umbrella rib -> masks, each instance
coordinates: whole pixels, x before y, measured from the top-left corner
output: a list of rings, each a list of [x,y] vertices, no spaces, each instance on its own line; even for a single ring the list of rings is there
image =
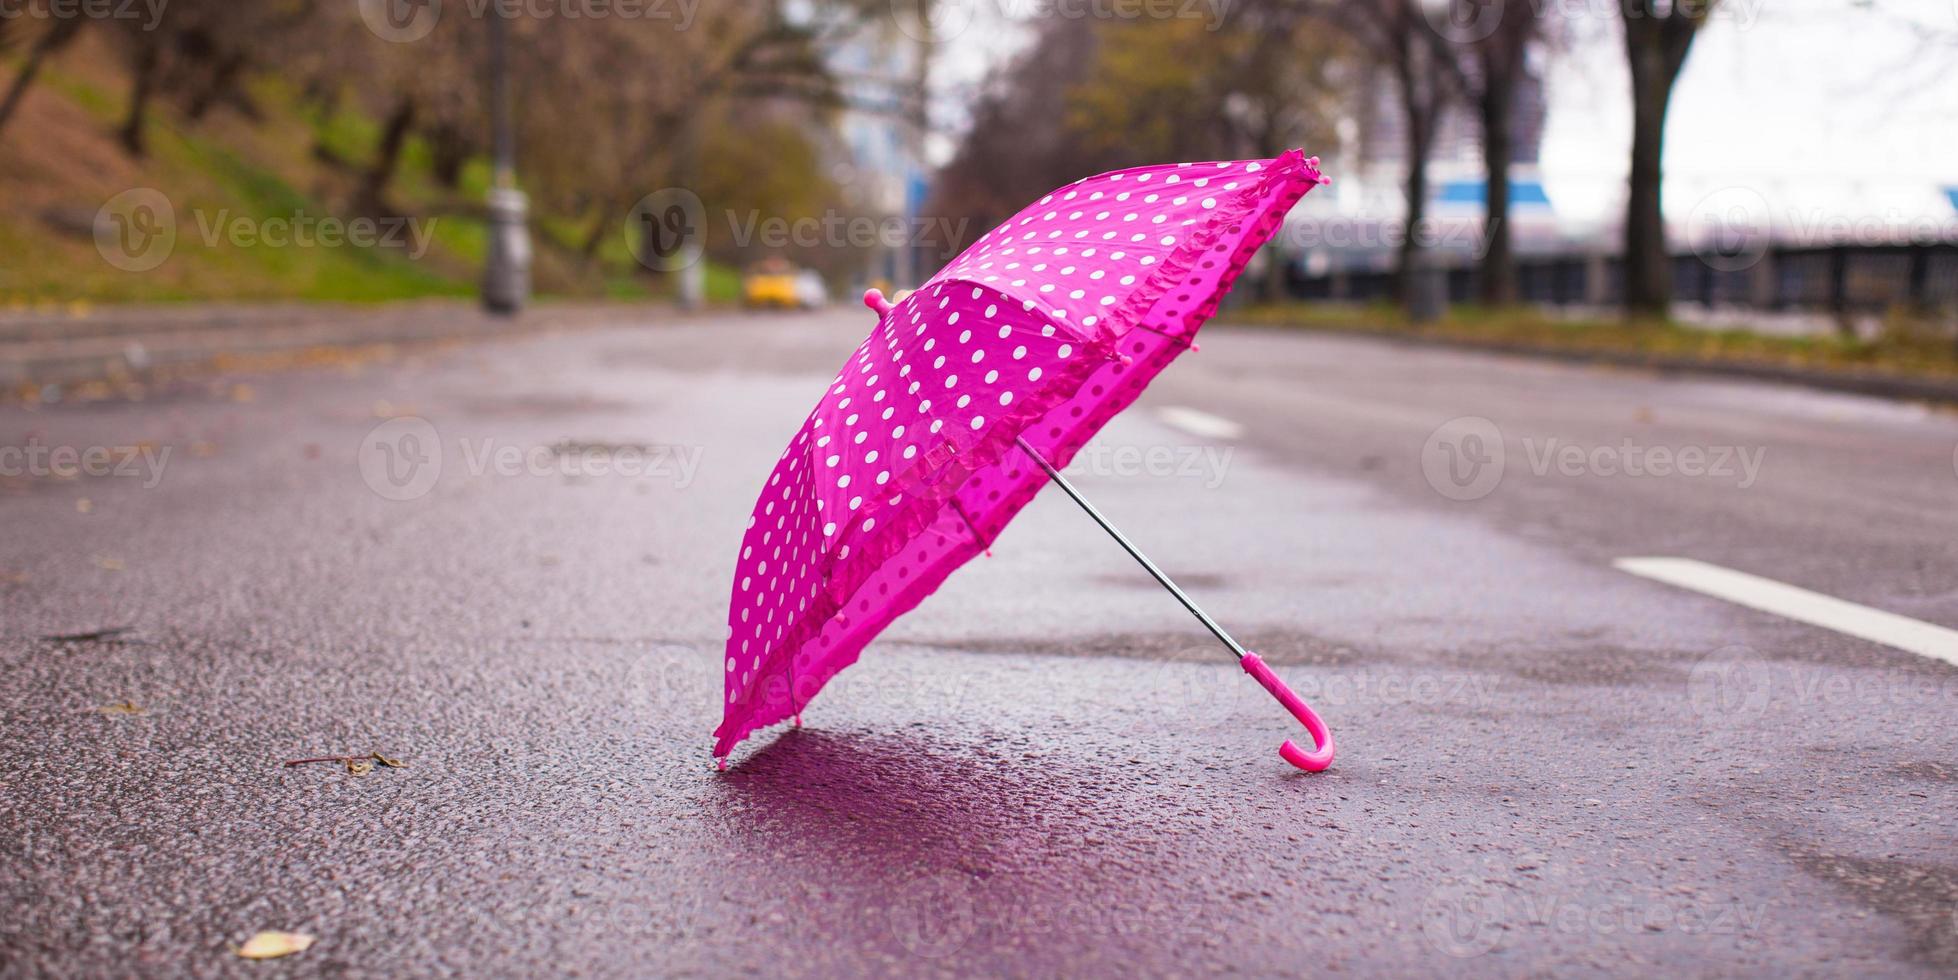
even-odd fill
[[[1016,437],[1016,444],[1029,455],[1050,478],[1188,611],[1241,661],[1250,653],[1206,612],[1106,517],[1043,456],[1022,437]]]
[[[990,542],[986,539],[955,495],[949,498],[949,502],[954,510],[966,525],[975,542],[984,550],[989,550],[991,546]]]
[[[1155,333],[1186,349],[1192,349],[1196,346],[1193,338],[1173,333],[1163,329],[1145,324],[1137,323],[1134,327]]]

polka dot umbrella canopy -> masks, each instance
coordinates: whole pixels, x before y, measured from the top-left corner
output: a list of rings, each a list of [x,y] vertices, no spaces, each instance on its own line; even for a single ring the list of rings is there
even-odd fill
[[[1256,657],[1231,639],[1093,509],[1058,473],[1091,437],[1194,341],[1254,252],[1276,232],[1290,208],[1323,178],[1314,159],[1294,150],[1275,159],[1148,166],[1088,177],[1048,195],[982,237],[919,289],[893,306],[874,292],[865,298],[880,320],[844,366],[770,473],[745,532],[734,578],[725,655],[724,717],[713,752],[719,762],[757,728],[800,717],[800,711],[894,619],[916,606],[960,566],[989,547],[1004,526],[1051,480],[1072,496],[1235,653],[1245,667],[1311,729],[1318,749],[1308,753],[1287,742],[1281,752],[1297,766],[1317,770],[1331,763],[1332,741],[1317,718]]]

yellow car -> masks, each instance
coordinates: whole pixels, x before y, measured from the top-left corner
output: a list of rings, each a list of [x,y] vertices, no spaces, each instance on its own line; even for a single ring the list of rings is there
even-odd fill
[[[799,283],[797,274],[792,271],[755,271],[745,276],[742,287],[743,303],[751,307],[800,308],[803,304],[798,287]]]

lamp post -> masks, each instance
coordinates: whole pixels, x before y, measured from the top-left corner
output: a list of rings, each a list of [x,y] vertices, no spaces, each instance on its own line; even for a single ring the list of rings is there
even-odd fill
[[[511,118],[507,55],[508,27],[504,5],[495,2],[486,6],[489,34],[490,105],[493,133],[493,182],[487,196],[489,235],[487,259],[481,286],[482,305],[493,313],[509,315],[519,312],[527,302],[530,291],[531,246],[526,225],[527,197],[516,186],[514,167],[514,138]]]

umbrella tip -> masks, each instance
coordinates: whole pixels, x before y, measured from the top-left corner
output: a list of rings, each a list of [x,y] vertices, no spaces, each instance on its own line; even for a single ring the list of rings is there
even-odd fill
[[[862,298],[865,306],[877,313],[880,317],[888,313],[892,308],[894,304],[884,296],[881,290],[873,287],[867,290]]]
[[[727,767],[727,759],[723,756],[716,756],[715,760],[717,771],[725,772]]]

